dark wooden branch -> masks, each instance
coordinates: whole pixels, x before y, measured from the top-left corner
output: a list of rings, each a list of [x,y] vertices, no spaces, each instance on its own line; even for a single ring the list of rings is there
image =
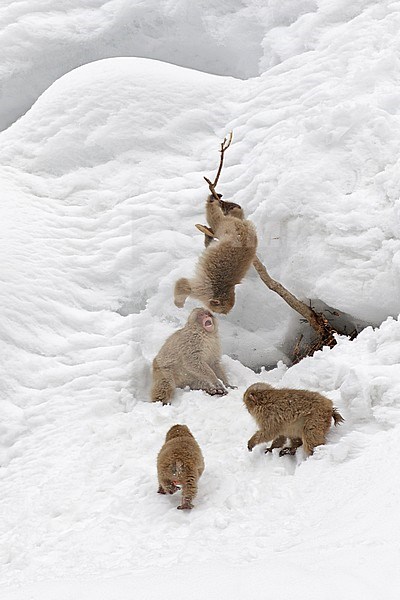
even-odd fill
[[[253,264],[260,278],[267,287],[276,293],[292,308],[305,318],[313,329],[317,332],[324,344],[332,347],[337,343],[334,337],[336,331],[322,314],[317,313],[303,302],[299,300],[281,284],[275,280],[270,276],[258,257],[253,260]]]
[[[221,144],[220,152],[221,154],[219,167],[214,181],[212,185],[213,185],[214,189],[216,188],[222,169],[225,151],[229,148],[232,142],[233,136],[233,132],[231,131],[229,135],[229,139],[225,138]]]
[[[339,333],[331,326],[326,318],[320,313],[315,312],[313,309],[297,298],[282,285],[271,277],[257,255],[253,262],[253,264],[260,278],[267,287],[276,293],[292,308],[302,316],[303,316],[318,335],[318,339],[313,343],[308,354],[310,354],[326,345],[332,348],[337,343],[333,334]],[[218,202],[226,215],[231,211],[239,209],[243,219],[243,213],[239,205],[221,200],[221,195],[216,192],[216,188],[222,169],[225,152],[231,144],[233,135],[231,131],[228,141],[226,137],[221,144],[220,152],[221,154],[219,167],[213,183],[206,176],[204,178],[208,185],[211,193]],[[197,223],[196,227],[205,234],[205,244],[207,247],[214,237],[213,231],[208,227]],[[296,352],[300,354],[299,347]],[[300,345],[301,339],[297,344]]]

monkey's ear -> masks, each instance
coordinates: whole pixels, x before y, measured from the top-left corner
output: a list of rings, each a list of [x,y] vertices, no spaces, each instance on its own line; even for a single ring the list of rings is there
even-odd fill
[[[220,306],[221,302],[219,300],[215,299],[209,299],[209,304],[212,306]]]

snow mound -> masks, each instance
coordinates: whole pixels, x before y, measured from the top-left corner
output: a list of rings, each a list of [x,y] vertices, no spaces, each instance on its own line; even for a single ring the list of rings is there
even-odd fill
[[[74,68],[99,59],[124,56],[146,57],[221,75],[230,75],[240,78],[247,78],[259,74],[259,62],[263,54],[262,42],[266,31],[279,27],[283,28],[296,21],[299,15],[316,10],[315,0],[286,0],[278,5],[272,0],[261,3],[256,0],[226,0],[216,3],[209,0],[193,1],[147,0],[143,3],[129,0],[70,0],[55,7],[51,0],[36,0],[32,2],[12,2],[0,7],[0,47],[4,65],[0,69],[0,129],[5,128],[28,109],[42,92],[57,79]]]
[[[373,598],[379,583],[399,578],[393,568],[398,546],[399,423],[399,208],[398,109],[397,3],[357,2],[354,11],[340,0],[329,14],[328,2],[320,3],[320,31],[312,51],[296,53],[261,76],[247,81],[196,72],[147,59],[107,59],[76,69],[53,84],[24,117],[0,135],[1,220],[0,347],[3,368],[0,440],[1,514],[0,581],[8,585],[42,580],[74,578],[112,575],[123,589],[125,574],[149,568],[149,581],[142,588],[157,590],[156,568],[166,573],[166,589],[173,590],[180,564],[184,582],[192,565],[211,579],[243,569],[262,585],[264,573],[285,582],[283,591],[294,592],[286,573],[302,573],[298,598],[309,598],[310,580],[320,590],[327,565],[344,572],[345,591],[365,590],[364,598]],[[259,255],[271,274],[299,296],[329,305],[367,327],[353,343],[341,338],[333,351],[325,350],[289,369],[283,364],[298,322],[292,312],[260,282],[253,270],[239,287],[235,309],[219,322],[230,382],[239,387],[224,398],[211,398],[198,391],[178,390],[171,406],[148,404],[151,361],[166,337],[184,323],[194,303],[178,311],[171,298],[175,279],[192,273],[204,241],[193,225],[204,221],[205,175],[216,171],[219,142],[231,128],[235,133],[219,186],[225,198],[240,202],[256,225],[260,241]],[[329,432],[327,443],[308,459],[264,455],[262,446],[249,455],[245,444],[256,427],[241,403],[244,389],[259,379],[279,386],[304,387],[328,394],[345,418],[345,423]],[[187,422],[203,449],[206,465],[194,511],[183,515],[176,510],[177,498],[156,495],[155,458],[170,425]],[[35,594],[52,594],[38,583]]]

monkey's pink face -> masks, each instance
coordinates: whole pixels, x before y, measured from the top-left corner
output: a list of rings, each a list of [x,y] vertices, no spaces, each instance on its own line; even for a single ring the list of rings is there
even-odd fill
[[[198,321],[204,329],[205,331],[209,332],[213,332],[215,328],[214,321],[212,314],[210,312],[204,310],[204,311],[200,312],[198,316]]]

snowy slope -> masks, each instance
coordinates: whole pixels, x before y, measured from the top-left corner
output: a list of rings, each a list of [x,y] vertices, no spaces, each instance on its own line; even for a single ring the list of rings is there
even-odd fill
[[[42,92],[54,81],[75,67],[103,58],[125,56],[138,56],[156,59],[216,74],[245,78],[258,75],[260,71],[259,62],[264,55],[263,42],[265,33],[292,24],[300,15],[313,12],[317,8],[314,0],[285,0],[278,3],[274,0],[268,0],[261,3],[256,0],[221,0],[217,3],[204,0],[193,2],[189,0],[147,0],[142,2],[129,0],[65,0],[57,2],[53,0],[16,0],[0,5],[0,48],[4,66],[0,70],[0,129],[5,128],[28,109]],[[271,51],[267,50],[266,55],[268,61]]]
[[[295,593],[297,597],[352,598],[397,598],[400,520],[398,516],[399,467],[396,449],[399,432],[400,350],[398,150],[399,125],[398,2],[358,2],[352,11],[338,0],[332,10],[322,1],[317,12],[303,16],[274,39],[273,69],[247,81],[207,74],[145,59],[115,58],[80,67],[54,83],[24,117],[0,135],[1,218],[0,345],[3,368],[0,431],[1,469],[0,581],[6,598],[90,598],[183,597],[186,584],[193,586],[192,597],[244,598],[268,588],[272,595]],[[273,367],[284,356],[295,335],[296,316],[251,273],[239,288],[235,310],[220,319],[225,365],[235,389],[225,398],[211,398],[200,392],[178,391],[171,407],[148,404],[151,360],[166,337],[185,322],[193,302],[180,311],[171,302],[174,280],[191,273],[203,242],[193,223],[204,221],[205,174],[211,175],[217,166],[219,141],[231,128],[235,133],[219,186],[225,197],[240,202],[257,227],[260,240],[259,255],[272,274],[301,297],[315,299],[350,315],[354,322],[380,325],[379,329],[366,328],[353,343],[343,338],[332,351],[325,350],[289,369],[281,361],[276,368],[256,375],[250,368]],[[347,420],[310,459],[264,456],[261,446],[250,455],[245,446],[255,426],[242,404],[243,389],[257,380],[318,390],[329,395]],[[177,422],[188,423],[203,449],[206,465],[194,511],[187,515],[176,510],[177,498],[156,495],[155,458],[169,426]]]

